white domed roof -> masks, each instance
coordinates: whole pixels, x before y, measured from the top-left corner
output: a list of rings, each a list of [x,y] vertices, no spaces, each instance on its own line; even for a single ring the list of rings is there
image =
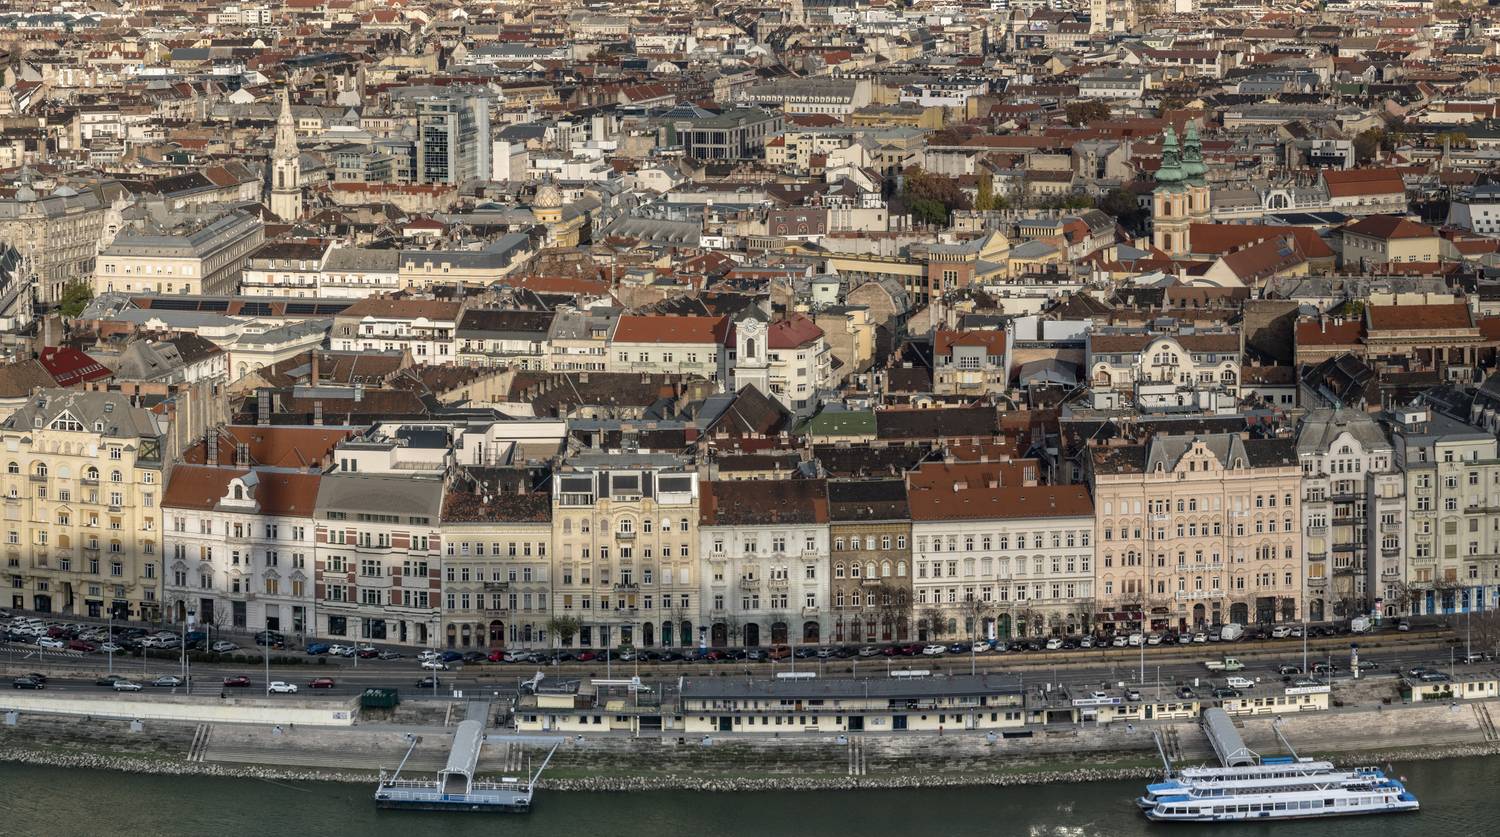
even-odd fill
[[[533,201],[533,208],[559,208],[562,204],[562,195],[555,185],[549,182],[539,187]]]

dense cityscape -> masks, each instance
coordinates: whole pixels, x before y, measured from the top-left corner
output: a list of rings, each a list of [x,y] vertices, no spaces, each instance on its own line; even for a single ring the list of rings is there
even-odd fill
[[[1500,641],[1500,109],[1500,12],[1468,2],[793,1],[788,3],[24,0],[0,8],[0,587],[9,644],[115,671],[115,655],[186,657],[263,646],[266,698],[275,693],[270,654],[423,660],[433,694],[449,666],[524,663],[853,662],[846,688],[785,678],[742,687],[689,678],[652,715],[618,707],[614,731],[753,732],[712,712],[759,695],[842,706],[837,726],[803,718],[798,731],[856,732],[858,658],[965,656],[967,677],[876,681],[891,700],[970,708],[890,728],[935,731],[1198,718],[1218,753],[1214,710],[1248,717],[1380,703],[1331,682],[1361,672],[1351,636],[1397,658],[1407,646],[1483,664]],[[572,701],[608,704],[612,678],[548,704],[541,673],[497,716],[515,732],[592,731]],[[1034,694],[1002,658],[1093,649],[1114,689]],[[1395,672],[1401,702],[1500,695],[1500,675],[1454,684],[1452,668]],[[1215,675],[1259,667],[1284,682],[1273,698],[1242,676],[1198,686],[1207,642]],[[1416,806],[1366,772],[1350,803]],[[1150,648],[1184,690],[1142,699]],[[263,685],[251,669],[208,669],[227,686]],[[1481,704],[1467,722],[1487,745],[1500,737]],[[1272,800],[1233,817],[1300,815]],[[846,742],[849,776],[863,776],[863,745]],[[1195,817],[1168,799],[1151,818]],[[1295,650],[1255,661],[1252,642]],[[22,665],[16,689],[47,686]]]

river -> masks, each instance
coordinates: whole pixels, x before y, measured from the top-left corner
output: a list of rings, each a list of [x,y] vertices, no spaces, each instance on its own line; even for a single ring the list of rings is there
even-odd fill
[[[533,812],[523,815],[376,811],[370,799],[370,788],[352,784],[158,776],[0,764],[0,833],[17,837],[118,837],[233,835],[237,837],[411,837],[418,834],[553,837],[645,835],[649,837],[851,837],[981,837],[1131,837],[1141,835],[1323,837],[1387,834],[1415,837],[1490,834],[1500,820],[1500,757],[1396,764],[1424,805],[1418,814],[1248,825],[1149,825],[1130,804],[1142,783],[1116,782],[1029,787],[834,792],[730,793],[649,792],[636,794],[539,792]]]

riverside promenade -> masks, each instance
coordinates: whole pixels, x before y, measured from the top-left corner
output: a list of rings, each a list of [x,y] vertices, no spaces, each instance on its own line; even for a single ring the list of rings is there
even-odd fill
[[[1030,737],[1000,737],[982,732],[749,735],[729,733],[711,736],[600,734],[565,736],[541,786],[556,789],[687,789],[722,790],[1018,784],[1148,776],[1161,769],[1152,732],[1160,734],[1174,760],[1188,763],[1211,762],[1213,755],[1195,719],[1127,723],[1050,725],[1033,729]],[[144,721],[24,712],[0,726],[0,760],[145,772],[370,781],[381,769],[392,770],[410,750],[408,771],[429,772],[443,768],[462,711],[451,711],[443,701],[427,701],[387,722],[364,721],[345,727],[274,724]],[[1479,754],[1500,752],[1500,741],[1489,715],[1500,710],[1500,700],[1385,705],[1377,702],[1284,716],[1280,729],[1302,755],[1326,756],[1347,763]],[[487,776],[520,776],[546,755],[535,739],[490,726],[474,773]],[[1235,719],[1247,745],[1261,753],[1282,752],[1269,715]]]

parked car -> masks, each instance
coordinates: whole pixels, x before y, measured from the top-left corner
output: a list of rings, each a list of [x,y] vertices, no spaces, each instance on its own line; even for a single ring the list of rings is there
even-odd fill
[[[307,645],[305,649],[307,655],[314,656],[325,654],[329,652],[332,646],[328,643],[314,642]]]
[[[380,657],[380,651],[374,647],[368,646],[362,646],[357,651],[356,656],[362,659],[373,659]]]
[[[1217,699],[1236,698],[1241,696],[1240,692],[1232,688],[1222,687],[1217,687],[1212,690],[1212,696]]]
[[[1178,698],[1184,700],[1192,700],[1196,698],[1196,694],[1192,688],[1188,686],[1181,686],[1176,693]]]
[[[112,687],[115,692],[137,692],[142,690],[142,685],[133,681],[125,680],[119,680],[114,683]]]
[[[430,649],[425,649],[416,656],[419,661],[425,661],[438,659],[440,655],[436,650]]]
[[[1089,636],[1085,636],[1079,640],[1079,647],[1083,649],[1092,649],[1095,645],[1095,641],[1093,637]]]
[[[298,691],[298,687],[294,684],[288,683],[284,681],[272,681],[267,688],[268,693],[277,694],[294,694]]]
[[[338,644],[334,644],[329,647],[328,652],[331,656],[353,657],[356,652],[353,646]]]
[[[925,646],[922,650],[922,654],[929,656],[941,656],[947,652],[947,647],[940,644],[932,644]]]
[[[336,686],[334,679],[326,677],[314,678],[308,686],[313,689],[327,688],[330,689]]]
[[[122,646],[111,641],[107,641],[98,646],[98,650],[102,653],[110,654],[119,653],[126,649]]]
[[[223,686],[228,687],[249,687],[251,684],[250,677],[243,675],[235,675],[223,678]]]
[[[98,649],[93,643],[80,639],[75,639],[67,642],[66,646],[68,650],[84,653],[95,653]]]
[[[151,682],[152,687],[173,688],[182,686],[184,682],[183,678],[173,675],[164,675],[158,677]]]
[[[441,688],[441,680],[435,675],[431,675],[422,678],[416,682],[415,687],[420,689],[424,688],[429,689]]]
[[[228,653],[238,650],[238,646],[232,642],[224,640],[220,640],[215,642],[210,646],[210,650],[216,653]]]
[[[464,656],[463,653],[453,650],[451,650],[442,652],[440,659],[445,662],[458,662],[462,660]]]
[[[65,648],[66,644],[62,639],[46,636],[39,636],[35,642],[38,647],[50,649],[61,649]]]
[[[1226,678],[1225,682],[1228,687],[1238,690],[1244,690],[1253,689],[1254,682],[1242,676],[1235,675]]]
[[[1125,697],[1127,701],[1137,702],[1141,700],[1141,693],[1135,689],[1127,689],[1125,692]]]
[[[1056,637],[1052,637],[1047,640],[1045,644],[1045,648],[1050,651],[1055,650],[1060,650],[1063,645],[1063,639]]]
[[[45,683],[29,676],[16,677],[13,681],[13,688],[18,689],[31,689],[36,690],[45,688]]]
[[[1411,630],[1411,627],[1409,622],[1405,620],[1401,620],[1397,625],[1396,629],[1401,632],[1407,632]]]
[[[1302,673],[1300,667],[1290,664],[1282,664],[1277,666],[1276,670],[1279,675],[1286,676],[1297,675]]]
[[[1152,633],[1147,638],[1147,644],[1151,646],[1157,646],[1162,644],[1163,638],[1161,634],[1157,633]]]

